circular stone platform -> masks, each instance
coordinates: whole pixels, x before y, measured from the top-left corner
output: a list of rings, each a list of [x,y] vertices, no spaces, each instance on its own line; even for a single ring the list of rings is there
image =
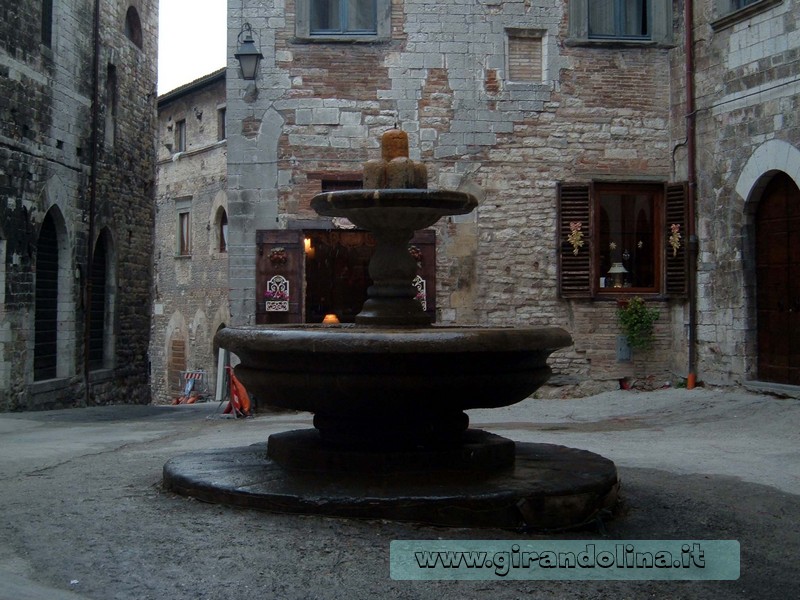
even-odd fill
[[[618,478],[614,462],[594,453],[552,444],[516,443],[514,464],[506,468],[486,471],[469,469],[439,469],[424,471],[393,469],[370,472],[325,471],[285,468],[267,456],[267,442],[249,446],[205,451],[173,457],[163,467],[163,482],[166,489],[207,502],[285,513],[313,514],[340,517],[408,521],[433,525],[463,527],[484,527],[546,531],[574,528],[594,520],[602,510],[610,508],[617,500]]]

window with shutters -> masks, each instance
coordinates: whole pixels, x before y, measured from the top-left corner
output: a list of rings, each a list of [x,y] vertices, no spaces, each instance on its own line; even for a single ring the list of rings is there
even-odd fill
[[[686,184],[612,183],[596,182],[589,184],[560,184],[559,189],[559,268],[559,284],[562,297],[593,297],[624,294],[648,294],[680,297],[686,294]]]
[[[542,31],[518,30],[508,30],[507,35],[507,66],[508,80],[514,82],[539,83],[543,82],[543,35]]]

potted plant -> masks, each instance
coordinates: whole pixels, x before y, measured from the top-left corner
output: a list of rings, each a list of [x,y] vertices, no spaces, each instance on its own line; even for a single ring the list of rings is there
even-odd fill
[[[659,310],[648,308],[643,298],[636,296],[619,304],[617,314],[619,323],[632,349],[647,349],[652,345],[654,324],[659,317]]]

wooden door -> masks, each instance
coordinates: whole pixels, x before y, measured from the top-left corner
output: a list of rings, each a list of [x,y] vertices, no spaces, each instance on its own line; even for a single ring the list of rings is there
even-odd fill
[[[800,190],[788,175],[780,173],[768,184],[758,208],[756,238],[758,376],[760,380],[800,386]]]
[[[256,296],[256,324],[303,323],[305,262],[302,230],[259,230],[257,234],[256,280],[255,284]],[[278,302],[268,304],[267,290],[272,288],[276,282],[281,282],[279,288],[284,295],[274,299]]]

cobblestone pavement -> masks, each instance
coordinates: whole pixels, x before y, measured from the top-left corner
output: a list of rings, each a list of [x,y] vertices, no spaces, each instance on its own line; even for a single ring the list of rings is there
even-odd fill
[[[236,420],[222,417],[215,403],[172,407],[123,406],[0,415],[0,600],[116,599],[312,599],[393,598],[424,599],[615,598],[780,599],[800,597],[796,566],[800,547],[800,401],[734,390],[700,389],[645,392],[617,391],[579,399],[526,401],[501,409],[470,411],[472,425],[519,441],[553,443],[591,450],[616,461],[621,481],[621,501],[615,515],[584,530],[543,536],[517,531],[432,527],[410,523],[367,521],[266,513],[206,504],[162,490],[161,468],[172,456],[212,448],[234,448],[263,441],[274,432],[311,426],[310,414],[283,412]],[[632,539],[739,540],[741,547],[741,577],[738,581],[679,582],[499,581],[394,581],[389,574],[389,543],[395,539],[437,540]]]

